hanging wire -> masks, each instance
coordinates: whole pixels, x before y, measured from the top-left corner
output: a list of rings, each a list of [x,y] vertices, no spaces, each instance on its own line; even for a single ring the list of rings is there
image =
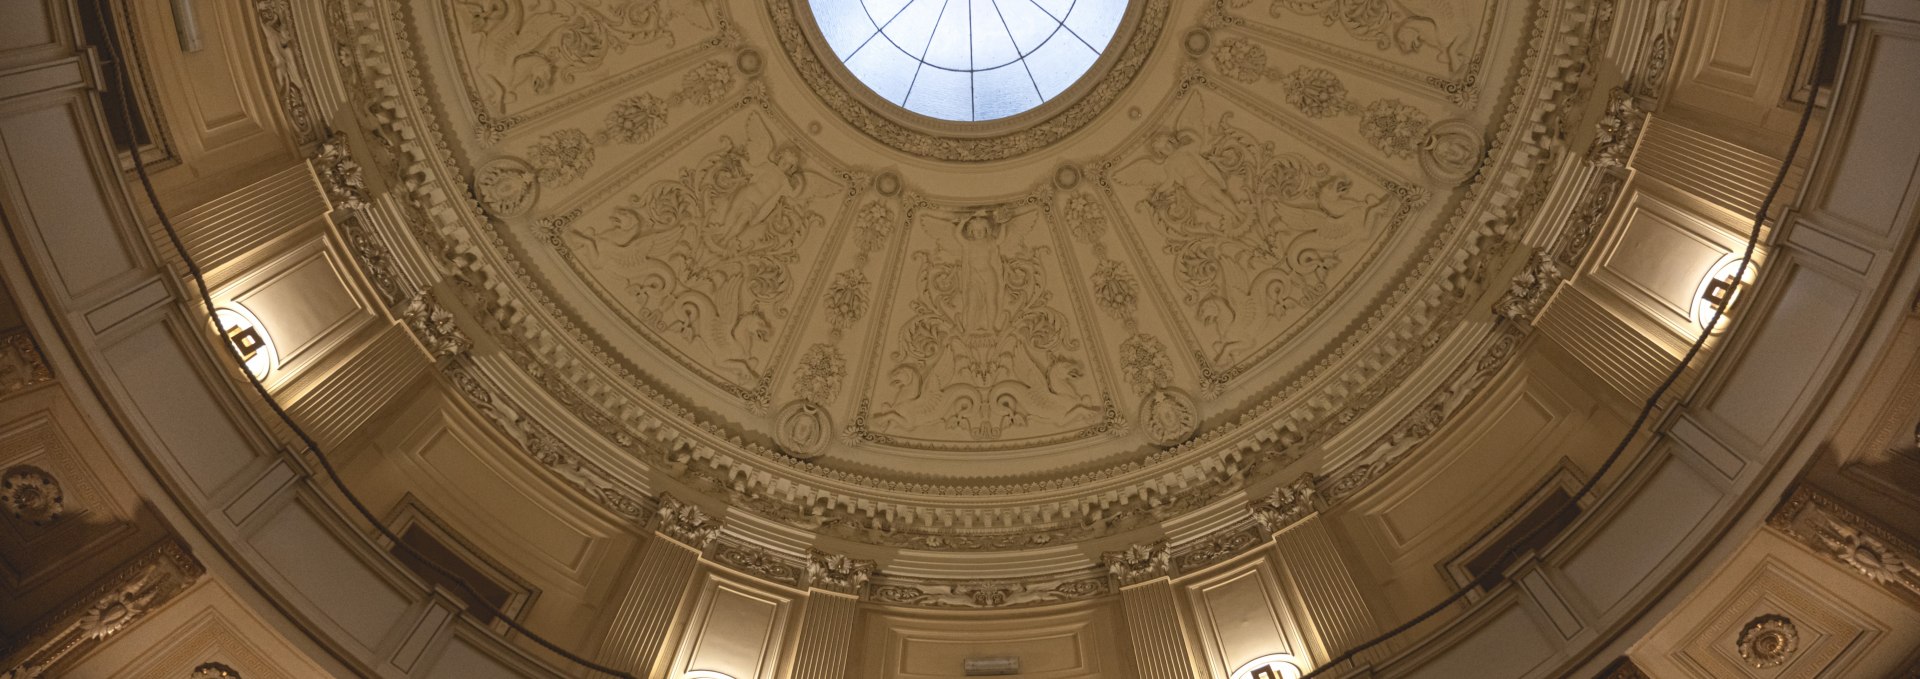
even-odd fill
[[[1601,464],[1570,498],[1568,507],[1574,508],[1593,491],[1601,480],[1622,457],[1663,399],[1699,355],[1730,307],[1740,296],[1736,294],[1750,267],[1770,211],[1784,185],[1810,127],[1820,85],[1817,74],[1813,92],[1800,114],[1796,128],[1782,162],[1754,216],[1737,269],[1732,276],[1734,288],[1726,302],[1714,306],[1713,312],[1685,353],[1644,403],[1626,433]],[[1346,651],[1302,675],[1302,679],[1313,679],[1441,613],[1474,592],[1491,587],[1501,575],[1496,571],[1490,571],[1471,583],[1456,590],[1436,604],[1402,624]],[[1509,564],[1537,538],[1563,528],[1550,521],[1533,527],[1504,552],[1496,564]],[[1821,12],[1810,8],[1804,32],[1804,44],[1813,45],[1819,38]],[[1831,50],[1819,49],[1812,73],[1825,73]],[[1517,506],[1493,526],[1502,525],[1518,511]]]
[[[299,425],[274,397],[260,378],[247,369],[245,358],[231,341],[218,341],[264,403],[308,450],[330,483],[360,516],[393,546],[456,587],[466,598],[465,605],[484,609],[495,619],[547,650],[590,671],[624,679],[637,679],[634,675],[596,663],[563,648],[515,620],[504,611],[485,600],[465,578],[438,564],[406,542],[382,522],[348,486],[318,442]],[[216,303],[201,269],[188,250],[161,202],[142,155],[136,151],[133,156],[136,174],[159,222],[194,283],[208,318],[217,330],[220,326]],[[125,3],[120,4],[128,50],[140,54],[138,32]],[[136,101],[136,93],[125,73],[126,68],[113,69],[114,86],[128,102]],[[129,137],[136,128],[128,107],[122,105],[119,123]],[[118,44],[109,39],[106,46],[116,63],[127,64]],[[472,616],[471,608],[462,608],[459,613]]]

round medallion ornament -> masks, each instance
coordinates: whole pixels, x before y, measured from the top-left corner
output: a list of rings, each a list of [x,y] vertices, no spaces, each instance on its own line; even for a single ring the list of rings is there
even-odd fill
[[[1458,185],[1471,178],[1478,169],[1484,152],[1485,142],[1479,128],[1464,120],[1452,119],[1435,124],[1429,129],[1427,142],[1421,150],[1420,161],[1422,169],[1429,177],[1449,185]]]
[[[1755,618],[1744,627],[1737,640],[1737,649],[1741,657],[1755,669],[1765,669],[1783,665],[1798,648],[1798,636],[1796,626],[1784,616],[1770,614]]]
[[[46,525],[57,519],[64,511],[64,496],[58,481],[48,472],[33,466],[21,465],[8,469],[4,474],[0,474],[0,506],[4,506],[14,518],[36,526]]]
[[[824,450],[832,430],[832,418],[826,411],[810,401],[796,401],[785,406],[777,416],[777,441],[793,457],[804,459],[816,457]]]
[[[488,213],[500,218],[506,218],[518,216],[528,211],[537,199],[539,187],[536,171],[526,162],[515,158],[498,158],[483,165],[475,172],[474,185],[476,196]]]
[[[1140,403],[1139,419],[1149,441],[1163,447],[1179,444],[1192,436],[1197,429],[1199,422],[1198,412],[1190,396],[1184,391],[1176,388],[1164,387],[1150,392]]]

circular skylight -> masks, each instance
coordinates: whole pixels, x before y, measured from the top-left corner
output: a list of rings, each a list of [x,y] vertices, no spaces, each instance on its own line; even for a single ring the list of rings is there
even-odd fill
[[[826,40],[851,73],[881,98],[922,115],[953,121],[986,121],[1016,115],[1039,106],[1068,89],[1092,67],[1111,40],[1125,12],[1127,0],[811,0],[812,11]]]

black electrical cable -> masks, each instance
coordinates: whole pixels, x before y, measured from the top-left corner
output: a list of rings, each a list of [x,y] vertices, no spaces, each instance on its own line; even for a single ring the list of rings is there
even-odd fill
[[[1572,496],[1572,507],[1591,493],[1600,481],[1624,454],[1668,392],[1696,359],[1731,305],[1739,298],[1735,294],[1744,280],[1760,240],[1767,217],[1783,186],[1808,132],[1816,105],[1819,83],[1815,83],[1813,92],[1800,114],[1796,129],[1779,169],[1755,214],[1739,263],[1732,277],[1733,288],[1727,301],[1714,307],[1714,311],[1686,352],[1645,402],[1624,436],[1607,457]],[[1455,591],[1435,605],[1404,623],[1346,651],[1302,675],[1301,679],[1312,679],[1333,668],[1431,618],[1483,587],[1494,573]],[[1534,527],[1505,551],[1496,563],[1510,563],[1530,541],[1554,526],[1552,521]],[[1822,16],[1820,12],[1810,10],[1804,32],[1806,45],[1815,45]],[[1825,73],[1830,52],[1821,45],[1811,73]]]
[[[362,518],[397,548],[458,587],[468,598],[467,604],[485,609],[495,618],[542,647],[588,670],[626,679],[637,679],[633,675],[588,660],[561,647],[529,629],[481,597],[473,586],[457,574],[436,563],[407,543],[381,522],[349,488],[317,441],[304,430],[277,401],[259,378],[246,368],[246,360],[232,342],[220,341],[241,372],[266,405],[310,451],[329,481]],[[137,176],[160,224],[195,284],[209,319],[217,330],[220,326],[216,305],[202,271],[191,255],[162,205],[143,158],[137,149],[132,154]],[[113,70],[115,88],[131,103],[137,95],[125,73],[130,64],[120,52],[120,46],[109,40],[107,46],[119,67]],[[139,54],[138,31],[132,22],[130,10],[122,2],[121,13],[129,50]],[[126,126],[125,132],[131,139],[136,128],[129,106],[122,106],[120,124]]]

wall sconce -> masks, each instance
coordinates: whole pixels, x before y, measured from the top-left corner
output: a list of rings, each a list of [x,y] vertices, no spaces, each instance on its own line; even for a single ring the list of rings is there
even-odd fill
[[[171,7],[180,48],[183,52],[192,53],[200,51],[203,46],[197,14],[193,4],[194,0],[171,0]]]
[[[1303,673],[1302,669],[1297,663],[1298,659],[1288,654],[1269,654],[1248,662],[1233,673],[1230,679],[1300,679]]]
[[[1703,327],[1712,320],[1716,312],[1728,307],[1756,280],[1758,264],[1749,262],[1740,281],[1734,281],[1734,275],[1738,273],[1743,260],[1736,254],[1731,253],[1722,257],[1704,276],[1697,289],[1690,315],[1694,324]],[[1714,329],[1715,335],[1724,330],[1727,325],[1724,314],[1722,320]]]
[[[270,336],[264,327],[250,311],[237,304],[216,308],[216,318],[222,335],[240,355],[249,374],[258,379],[262,379],[272,370],[278,367],[279,362],[277,352]]]

